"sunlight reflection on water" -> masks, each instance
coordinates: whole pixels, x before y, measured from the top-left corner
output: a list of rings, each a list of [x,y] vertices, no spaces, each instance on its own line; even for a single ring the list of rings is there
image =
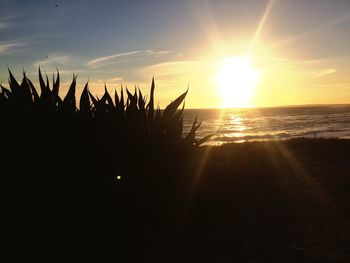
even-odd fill
[[[350,138],[350,106],[334,106],[324,107],[294,107],[272,108],[250,109],[231,109],[227,110],[217,109],[186,110],[184,121],[184,133],[188,132],[197,113],[202,124],[197,133],[198,138],[206,135],[215,133],[208,144],[217,145],[229,142],[239,142],[263,140],[269,140],[284,139],[302,137],[327,137]]]

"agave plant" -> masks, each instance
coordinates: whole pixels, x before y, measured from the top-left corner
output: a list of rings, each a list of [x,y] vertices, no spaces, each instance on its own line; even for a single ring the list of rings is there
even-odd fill
[[[124,87],[110,95],[106,87],[103,95],[99,98],[91,94],[87,82],[78,101],[76,97],[77,77],[73,75],[73,80],[64,98],[59,97],[60,85],[60,75],[58,71],[53,77],[52,83],[39,69],[39,85],[38,90],[24,72],[22,82],[18,82],[9,70],[9,87],[0,86],[0,168],[3,177],[9,177],[15,181],[15,190],[9,201],[16,211],[16,226],[23,238],[29,237],[26,245],[50,243],[46,241],[46,236],[56,244],[63,244],[62,251],[66,250],[66,244],[75,243],[77,236],[80,242],[67,250],[75,251],[77,246],[86,249],[91,246],[93,252],[103,242],[103,252],[99,253],[99,257],[111,248],[120,248],[131,237],[140,235],[134,229],[156,229],[160,224],[156,221],[163,218],[178,218],[177,208],[169,217],[168,211],[175,207],[184,207],[176,204],[184,200],[192,188],[192,179],[198,151],[194,151],[207,137],[197,140],[195,134],[200,125],[196,118],[188,134],[183,133],[184,100],[188,92],[187,90],[162,110],[154,106],[155,83],[153,78],[148,100],[137,86],[133,92]],[[107,242],[99,235],[108,231]],[[77,255],[84,251],[78,249]]]
[[[186,91],[173,101],[163,110],[154,107],[154,98],[155,82],[152,78],[149,102],[137,86],[132,94],[128,89],[121,88],[119,93],[115,90],[113,99],[106,87],[103,95],[100,99],[91,94],[87,82],[82,92],[78,106],[76,99],[76,81],[77,77],[73,74],[73,79],[71,84],[65,97],[62,100],[59,95],[60,83],[60,76],[58,71],[52,82],[52,88],[50,88],[50,83],[47,74],[44,79],[39,67],[39,74],[40,94],[24,72],[21,84],[18,83],[9,69],[9,90],[0,85],[0,109],[5,115],[10,116],[16,112],[24,114],[27,118],[29,113],[31,118],[38,118],[42,120],[59,120],[63,121],[72,120],[78,120],[87,123],[94,123],[100,125],[108,126],[111,130],[131,134],[135,136],[158,138],[167,138],[171,140],[180,140],[187,145],[198,146],[210,138],[210,135],[200,139],[196,139],[195,134],[201,123],[195,119],[189,132],[184,137],[183,130],[184,101],[188,91]],[[124,94],[126,90],[126,99]],[[179,109],[182,103],[183,107]]]

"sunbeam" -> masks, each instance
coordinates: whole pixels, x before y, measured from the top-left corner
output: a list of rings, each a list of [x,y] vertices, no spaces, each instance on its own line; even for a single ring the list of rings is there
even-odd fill
[[[259,38],[267,20],[269,16],[274,4],[276,0],[269,0],[269,1],[264,12],[262,17],[258,25],[248,50],[248,53],[250,53],[254,50],[256,43]]]

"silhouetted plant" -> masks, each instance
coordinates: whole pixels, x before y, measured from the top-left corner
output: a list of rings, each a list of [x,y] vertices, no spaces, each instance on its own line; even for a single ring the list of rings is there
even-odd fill
[[[23,78],[20,85],[9,70],[9,90],[1,85],[0,94],[0,108],[3,114],[11,115],[21,113],[28,117],[29,116],[50,121],[55,120],[66,121],[74,119],[87,123],[89,122],[101,125],[109,128],[114,132],[136,136],[147,137],[151,136],[153,140],[161,137],[165,137],[171,140],[180,140],[187,145],[196,146],[200,145],[210,137],[210,135],[198,140],[195,137],[195,133],[201,124],[195,119],[191,129],[186,136],[183,135],[183,123],[184,107],[179,110],[179,106],[183,103],[188,91],[185,92],[172,102],[163,110],[154,107],[154,97],[155,83],[153,78],[152,81],[149,101],[147,102],[146,97],[142,94],[140,89],[136,87],[133,95],[126,87],[126,100],[124,97],[124,90],[122,87],[119,93],[115,91],[113,100],[106,87],[103,95],[100,99],[91,94],[88,87],[88,83],[84,86],[77,109],[76,92],[76,81],[77,77],[73,75],[73,79],[71,84],[65,97],[62,100],[59,95],[60,83],[60,76],[58,71],[55,79],[53,75],[52,90],[47,75],[45,82],[39,67],[39,73],[40,95],[29,78],[23,72]]]

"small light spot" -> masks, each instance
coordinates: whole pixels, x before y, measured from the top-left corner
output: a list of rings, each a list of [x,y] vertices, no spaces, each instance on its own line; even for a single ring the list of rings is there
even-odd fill
[[[121,180],[121,176],[117,176],[117,180]]]

